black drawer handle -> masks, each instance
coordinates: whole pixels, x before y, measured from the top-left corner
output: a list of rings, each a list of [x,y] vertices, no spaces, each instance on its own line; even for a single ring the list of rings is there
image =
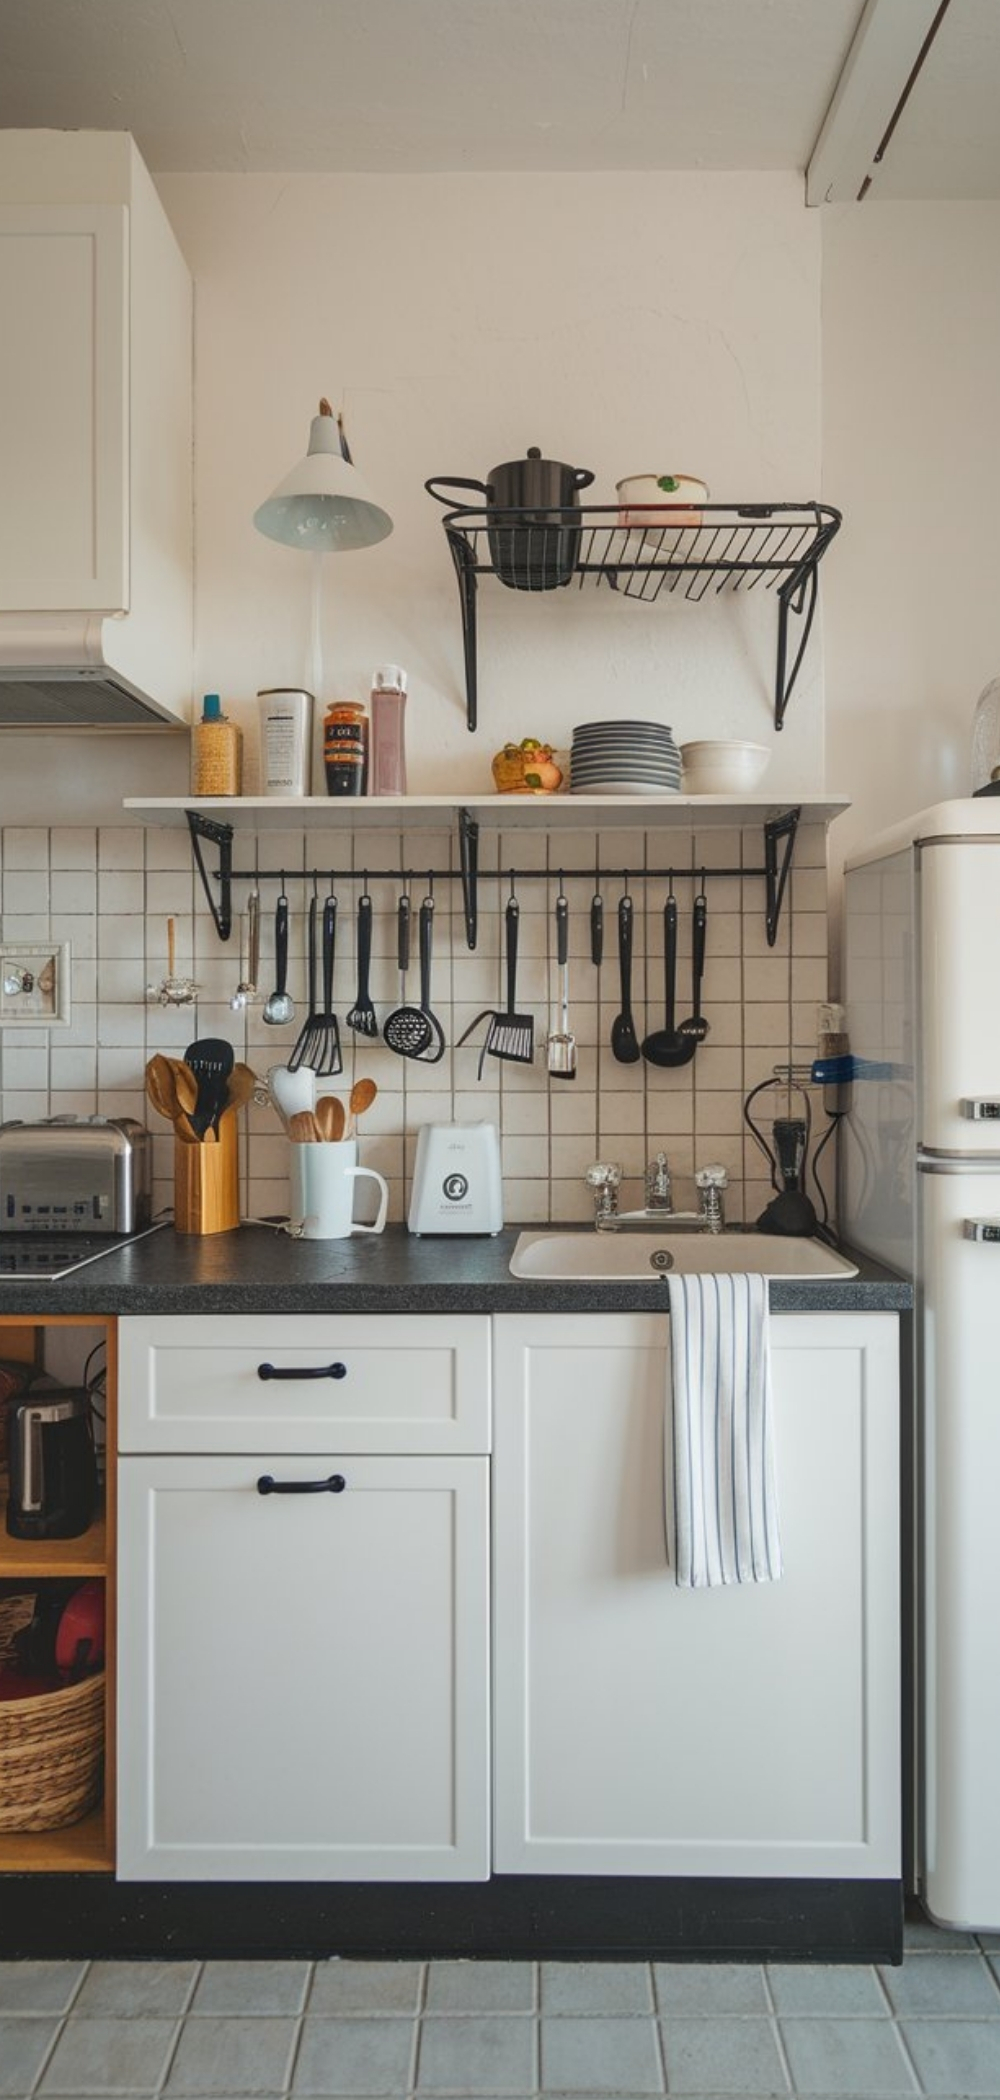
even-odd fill
[[[258,1366],[258,1378],[265,1381],[275,1379],[296,1380],[326,1378],[341,1379],[347,1376],[347,1366],[339,1361],[326,1366],[299,1368],[280,1368],[268,1363],[263,1363]]]
[[[279,1482],[271,1475],[260,1476],[257,1482],[257,1493],[262,1496],[273,1494],[313,1494],[325,1492],[336,1494],[343,1492],[346,1487],[346,1479],[342,1474],[336,1473],[327,1478],[315,1481],[293,1482]]]

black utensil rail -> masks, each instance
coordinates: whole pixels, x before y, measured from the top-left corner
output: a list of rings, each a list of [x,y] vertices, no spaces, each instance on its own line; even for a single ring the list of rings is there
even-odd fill
[[[764,864],[760,867],[711,866],[615,867],[602,866],[565,870],[566,878],[597,882],[670,879],[697,876],[704,880],[724,878],[765,879],[765,923],[768,946],[774,946],[802,808],[795,807],[763,821]],[[482,880],[528,882],[551,879],[551,871],[531,867],[478,870],[479,823],[464,807],[458,811],[460,869],[418,867],[355,870],[328,866],[296,872],[298,879],[349,883],[379,879],[407,883],[423,878],[430,884],[459,881],[462,887],[463,911],[468,948],[476,949],[479,885]],[[235,881],[276,881],[284,888],[285,870],[233,867],[233,826],[190,808],[185,811],[196,866],[220,941],[228,941],[232,930],[232,886]],[[219,895],[215,895],[202,850],[203,841],[218,848],[218,868],[213,872]]]
[[[664,591],[697,601],[727,589],[746,592],[759,587],[777,592],[778,610],[774,699],[776,728],[780,731],[808,641],[817,602],[819,562],[842,524],[842,513],[831,506],[811,501],[800,504],[700,504],[700,523],[676,523],[670,513],[690,514],[690,505],[655,506],[663,521],[630,528],[620,525],[618,504],[540,509],[455,507],[442,521],[458,579],[462,623],[468,728],[477,728],[477,589],[480,576],[498,577],[510,587],[540,592],[593,581],[626,597],[653,604]],[[568,530],[579,535],[571,574],[553,585],[552,547],[564,547]]]

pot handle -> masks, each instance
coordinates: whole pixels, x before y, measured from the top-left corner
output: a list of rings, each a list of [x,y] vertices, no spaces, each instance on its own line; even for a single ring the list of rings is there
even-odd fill
[[[492,484],[486,484],[473,479],[446,476],[429,479],[424,484],[425,490],[441,503],[449,505],[455,501],[453,496],[439,493],[442,487],[452,490],[470,490],[480,494],[488,501],[492,500],[493,494]]]
[[[595,481],[595,475],[591,470],[574,470],[574,485],[578,490],[588,487]]]

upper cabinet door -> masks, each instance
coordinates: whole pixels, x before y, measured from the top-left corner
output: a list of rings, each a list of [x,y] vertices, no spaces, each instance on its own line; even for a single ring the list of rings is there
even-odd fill
[[[0,513],[0,612],[128,611],[128,211],[121,205],[0,207],[0,469],[4,491]]]

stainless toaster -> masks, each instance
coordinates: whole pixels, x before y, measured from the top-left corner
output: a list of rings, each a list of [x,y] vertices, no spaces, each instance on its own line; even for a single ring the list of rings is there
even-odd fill
[[[35,1122],[11,1121],[0,1124],[0,1232],[52,1234],[77,1232],[127,1234],[142,1230],[149,1223],[151,1202],[151,1140],[147,1129],[131,1118],[57,1116]]]

